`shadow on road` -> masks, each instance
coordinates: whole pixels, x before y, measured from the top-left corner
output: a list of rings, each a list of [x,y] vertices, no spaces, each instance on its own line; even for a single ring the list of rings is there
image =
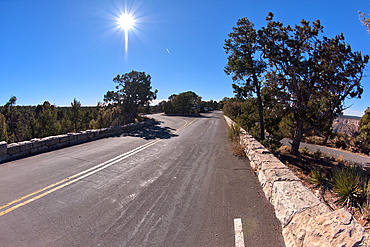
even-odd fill
[[[121,137],[128,136],[137,137],[142,138],[146,140],[150,140],[158,138],[163,139],[168,139],[173,137],[177,137],[179,135],[170,132],[175,130],[175,129],[167,127],[161,127],[160,125],[160,121],[155,124],[138,130],[127,132],[129,133],[124,133],[120,135]]]

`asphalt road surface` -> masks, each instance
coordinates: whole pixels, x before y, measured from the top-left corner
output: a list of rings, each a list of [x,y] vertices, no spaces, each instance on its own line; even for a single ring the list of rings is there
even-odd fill
[[[228,147],[226,123],[221,112],[215,111],[198,118],[192,117],[170,117],[157,114],[152,116],[160,122],[153,126],[127,134],[95,141],[6,163],[0,165],[0,246],[210,246],[284,246],[280,225],[275,216],[272,205],[266,200],[257,179],[248,168],[247,161],[233,156]]]
[[[302,143],[301,141],[300,146],[302,148],[306,147],[308,148],[310,152],[314,152],[318,150],[319,148],[321,152],[328,154],[333,155],[337,158],[343,155],[344,159],[347,161],[353,162],[364,165],[365,166],[370,166],[370,158],[358,155],[354,153],[351,153],[346,151],[342,151],[338,149],[330,148],[324,146],[320,146],[312,144]],[[288,139],[284,139],[281,141],[283,145],[287,146],[291,146],[289,142],[293,142],[292,141]]]

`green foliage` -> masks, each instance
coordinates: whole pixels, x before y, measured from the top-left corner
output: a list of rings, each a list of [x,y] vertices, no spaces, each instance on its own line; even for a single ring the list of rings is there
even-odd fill
[[[229,39],[225,40],[224,48],[228,55],[228,62],[224,70],[227,75],[231,75],[234,82],[233,86],[234,92],[238,98],[249,98],[255,93],[257,97],[257,109],[258,115],[260,140],[265,140],[265,134],[263,114],[263,105],[261,91],[264,85],[263,75],[266,69],[266,62],[257,54],[261,52],[261,48],[258,41],[259,40],[259,36],[257,32],[254,28],[254,24],[246,18],[238,19],[237,27],[233,27],[233,32],[228,35]]]
[[[241,108],[242,102],[233,100],[228,100],[224,102],[223,107],[223,112],[224,114],[232,119],[234,119],[242,113]]]
[[[366,26],[366,29],[369,35],[370,33],[370,18],[367,18],[365,17],[365,13],[360,11],[358,11],[359,15],[359,19],[361,23],[365,28]],[[369,16],[370,17],[370,13]]]
[[[74,133],[75,132],[77,132],[81,130],[81,122],[82,118],[81,107],[81,103],[75,97],[72,103],[71,101],[71,108],[69,112],[69,118],[72,124]]]
[[[301,150],[302,154],[307,155],[310,153],[308,147],[306,146]]]
[[[335,141],[335,145],[337,149],[338,148],[346,149],[347,145],[345,141],[346,140],[339,139]]]
[[[132,71],[122,75],[123,76],[118,75],[112,80],[119,85],[116,86],[117,91],[108,91],[104,97],[104,102],[108,103],[112,103],[117,106],[121,107],[123,113],[127,115],[130,123],[132,123],[136,117],[138,112],[139,107],[148,106],[151,101],[156,99],[157,91],[158,90],[152,91],[151,80],[151,76],[145,74],[145,72]]]
[[[350,46],[344,42],[344,38],[342,34],[330,39],[319,35],[323,30],[319,20],[312,22],[302,20],[300,25],[293,27],[289,25],[285,26],[281,22],[273,20],[273,14],[269,13],[267,19],[267,26],[260,29],[258,33],[260,46],[264,57],[268,60],[269,68],[266,74],[267,84],[276,92],[281,92],[277,96],[288,114],[293,118],[295,128],[292,149],[293,154],[299,154],[298,150],[301,139],[304,134],[312,130],[320,132],[327,131],[334,118],[344,110],[344,99],[349,98],[359,98],[364,90],[360,84],[365,66],[368,61],[368,56],[362,56],[360,52],[353,52]]]
[[[230,127],[228,134],[228,137],[230,141],[240,140],[239,139],[239,135],[240,137],[241,130],[239,126],[235,124],[232,124]]]
[[[287,138],[291,139],[294,137],[295,129],[293,117],[293,114],[289,114],[282,117],[282,121],[279,123],[279,127],[280,131],[286,139]]]
[[[360,134],[356,137],[356,140],[360,146],[363,151],[363,152],[368,153],[368,151],[370,147],[370,108],[368,107],[360,120],[359,127]]]
[[[315,160],[316,160],[320,159],[320,158],[322,154],[323,153],[319,150],[321,149],[318,149],[314,152],[313,157]]]
[[[179,95],[174,94],[170,96],[168,101],[164,103],[163,108],[165,114],[194,114],[198,113],[197,108],[201,103],[201,97],[191,91],[187,91],[187,92],[180,93]]]
[[[310,173],[309,177],[309,181],[317,187],[322,187],[326,181],[327,181],[325,176],[320,168],[313,168]]]
[[[336,170],[332,176],[332,185],[334,190],[335,196],[338,198],[335,203],[350,207],[357,206],[362,204],[366,198],[367,186],[367,182],[366,178],[362,169],[358,167],[345,167],[337,171]]]
[[[3,114],[0,113],[0,141],[3,141],[8,142],[7,126],[6,121],[6,120]]]

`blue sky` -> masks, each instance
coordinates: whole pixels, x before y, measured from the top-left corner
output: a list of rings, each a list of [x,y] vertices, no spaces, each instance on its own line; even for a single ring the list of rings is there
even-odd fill
[[[370,5],[368,0],[294,0],[289,1],[237,0],[226,1],[210,0],[126,0],[0,0],[0,105],[4,105],[12,95],[17,96],[19,105],[34,105],[41,104],[46,100],[58,106],[69,106],[75,97],[84,105],[96,105],[108,90],[114,90],[115,85],[112,80],[118,74],[124,74],[132,70],[143,71],[152,76],[152,89],[158,89],[158,99],[166,99],[172,94],[192,90],[206,100],[220,100],[224,97],[233,97],[232,79],[224,73],[223,69],[227,62],[227,56],[223,48],[224,42],[239,18],[246,17],[255,23],[256,29],[264,25],[268,11],[273,12],[276,20],[293,25],[300,22],[302,18],[312,21],[319,19],[324,27],[324,36],[332,37],[343,32],[347,43],[363,54],[370,54],[370,36],[358,20],[358,10],[369,13]],[[346,105],[353,105],[345,114],[362,116],[364,111],[370,104],[370,77],[363,78],[364,93],[361,100],[347,100]],[[126,10],[133,14],[136,23],[133,29],[128,32],[128,47],[125,51],[124,32],[117,27],[117,17]],[[369,68],[365,73],[370,76]]]

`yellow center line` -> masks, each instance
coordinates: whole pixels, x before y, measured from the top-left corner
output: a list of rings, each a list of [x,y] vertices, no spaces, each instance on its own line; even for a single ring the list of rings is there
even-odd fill
[[[162,137],[163,139],[156,139],[148,143],[134,149],[93,167],[68,177],[62,180],[52,184],[46,187],[19,198],[0,207],[0,210],[8,207],[14,204],[14,206],[0,212],[0,216],[4,215],[16,209],[29,203],[45,196],[62,188],[66,186],[74,183],[86,177],[96,173],[104,169],[137,153],[142,151],[151,146],[156,144],[161,141],[166,137],[170,136],[170,134]],[[174,134],[179,132],[192,124],[197,118],[189,123],[185,120],[183,120],[187,123],[172,133]],[[27,198],[31,198],[27,200]]]

